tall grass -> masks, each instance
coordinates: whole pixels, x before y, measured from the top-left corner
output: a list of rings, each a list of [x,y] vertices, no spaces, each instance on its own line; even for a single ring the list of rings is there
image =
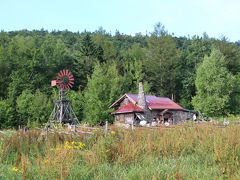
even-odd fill
[[[98,131],[91,135],[68,134],[56,132],[42,135],[40,131],[33,130],[25,133],[21,132],[17,132],[9,137],[4,135],[0,144],[0,179],[3,178],[28,179],[129,179],[201,179],[228,178],[235,179],[240,178],[240,172],[239,168],[240,158],[240,140],[239,125],[232,125],[225,127],[218,127],[211,124],[202,124],[200,125],[186,125],[176,126],[169,128],[145,129],[126,130],[114,128],[105,136],[103,132]]]

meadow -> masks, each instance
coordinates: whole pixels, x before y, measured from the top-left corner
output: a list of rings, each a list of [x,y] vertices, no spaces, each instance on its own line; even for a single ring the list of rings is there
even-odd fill
[[[133,130],[125,130],[112,127],[107,134],[100,130],[96,130],[91,134],[65,133],[58,131],[54,132],[44,133],[40,130],[30,130],[26,132],[18,131],[0,131],[0,179],[96,179],[199,179],[240,179],[240,173],[239,165],[240,161],[240,136],[239,129],[240,125],[236,124],[227,126],[217,126],[210,123],[203,123],[201,124],[190,124],[180,125],[150,129],[137,128]]]

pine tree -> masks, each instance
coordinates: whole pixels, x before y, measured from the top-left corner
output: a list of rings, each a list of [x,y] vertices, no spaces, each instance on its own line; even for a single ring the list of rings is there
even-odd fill
[[[96,46],[93,41],[90,35],[90,33],[86,33],[86,34],[83,39],[80,47],[80,51],[82,55],[82,56],[93,57],[95,56],[97,50]]]
[[[92,74],[91,78],[88,78],[88,81],[86,89],[84,95],[84,102],[85,100],[84,109],[84,120],[91,124],[95,124],[101,121],[106,120],[109,116],[106,110],[108,109],[108,99],[107,94],[108,88],[110,88],[106,82],[107,82],[107,77],[106,79],[105,73],[102,67],[99,63],[97,63],[94,68],[93,74]]]
[[[149,50],[147,54],[147,59],[144,63],[145,70],[146,74],[145,78],[146,76],[147,81],[151,83],[151,91],[161,96],[166,96],[171,97],[172,94],[176,94],[178,89],[177,88],[178,81],[176,80],[177,75],[179,60],[179,51],[176,46],[176,42],[174,40],[171,36],[162,34],[160,37],[154,34],[149,38],[148,45],[149,43]]]
[[[107,120],[111,122],[113,120],[111,114],[110,115],[111,110],[108,108],[115,99],[120,96],[122,89],[121,84],[122,86],[122,79],[119,75],[115,64],[105,65],[105,68],[102,63],[101,65],[100,63],[96,63],[93,73],[91,77],[92,78],[88,78],[88,83],[86,89],[84,93],[84,120],[91,124],[95,124],[101,121],[103,121]]]
[[[123,88],[123,92],[126,93],[126,92],[137,93],[138,91],[138,83],[141,81],[145,82],[144,83],[144,89],[145,93],[149,93],[150,89],[150,86],[144,76],[145,76],[143,72],[143,65],[142,61],[136,60],[132,60],[134,61],[127,61],[124,65],[124,71],[123,78],[124,76]]]
[[[201,64],[205,55],[209,55],[211,52],[212,43],[210,39],[204,38],[200,38],[195,36],[190,40],[185,40],[184,44],[185,44],[181,52],[181,59],[180,63],[178,67],[180,71],[177,75],[177,78],[181,83],[179,95],[180,95],[180,103],[186,108],[192,109],[193,107],[191,103],[192,97],[195,96],[195,92],[196,90],[195,88],[196,70],[200,62]]]

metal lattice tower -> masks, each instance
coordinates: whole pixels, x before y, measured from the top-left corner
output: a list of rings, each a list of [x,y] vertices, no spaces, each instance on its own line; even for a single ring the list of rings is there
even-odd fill
[[[54,108],[50,116],[49,121],[50,124],[61,124],[61,125],[69,123],[71,125],[75,125],[79,124],[78,118],[76,116],[72,108],[71,103],[70,101],[66,99],[66,95],[68,90],[72,87],[74,83],[74,79],[72,73],[69,71],[64,69],[57,74],[56,80],[53,80],[52,82],[52,86],[56,86],[56,84],[59,88],[59,99],[54,102]]]

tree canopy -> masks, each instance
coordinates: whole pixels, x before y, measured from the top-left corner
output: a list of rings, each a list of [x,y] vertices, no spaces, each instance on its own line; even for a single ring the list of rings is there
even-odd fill
[[[226,64],[225,58],[219,50],[213,49],[210,56],[205,56],[204,60],[199,66],[197,70],[196,79],[196,87],[197,91],[196,95],[193,99],[193,104],[195,109],[210,115],[221,115],[226,114],[229,110],[230,100],[230,96],[233,91],[235,83],[235,79],[233,75],[228,71]]]
[[[202,37],[195,36],[191,37],[177,37],[169,33],[162,24],[158,23],[154,28],[153,32],[145,34],[127,35],[118,31],[114,34],[108,33],[102,28],[93,32],[84,32],[56,31],[49,32],[43,29],[30,31],[24,30],[20,31],[0,32],[0,128],[13,127],[20,125],[45,123],[48,119],[48,115],[52,109],[55,91],[50,85],[51,80],[55,79],[56,74],[59,70],[68,69],[74,74],[75,84],[69,95],[79,120],[95,124],[100,120],[107,119],[111,120],[111,109],[108,108],[114,100],[124,93],[130,92],[137,93],[137,85],[140,80],[144,81],[147,93],[162,96],[172,97],[185,108],[194,108],[213,115],[219,115],[223,113],[239,113],[240,98],[240,86],[239,82],[240,76],[240,49],[239,42],[229,42],[226,38],[220,39],[209,38],[205,33]],[[96,114],[92,114],[93,109],[97,109]]]

